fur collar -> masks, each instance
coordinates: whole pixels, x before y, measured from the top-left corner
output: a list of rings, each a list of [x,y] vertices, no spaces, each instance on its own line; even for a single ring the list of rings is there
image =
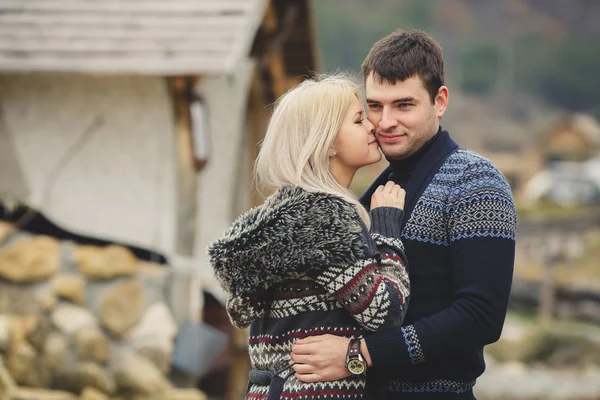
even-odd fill
[[[252,296],[262,292],[275,283],[319,272],[329,266],[354,262],[358,258],[372,257],[378,254],[363,240],[358,240],[359,236],[366,228],[362,222],[354,205],[337,196],[320,192],[311,192],[295,187],[287,186],[278,190],[262,204],[239,217],[220,239],[209,245],[208,253],[217,278],[225,290],[233,296]]]

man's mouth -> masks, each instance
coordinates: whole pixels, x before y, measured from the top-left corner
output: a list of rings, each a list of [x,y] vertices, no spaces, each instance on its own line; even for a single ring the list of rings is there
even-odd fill
[[[407,136],[405,134],[401,134],[385,135],[380,134],[379,136],[379,140],[380,142],[389,143],[395,143],[402,140]]]

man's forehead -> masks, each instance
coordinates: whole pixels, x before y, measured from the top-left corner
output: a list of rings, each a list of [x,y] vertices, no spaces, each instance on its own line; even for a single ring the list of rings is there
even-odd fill
[[[414,76],[403,81],[398,80],[394,83],[387,80],[382,80],[372,75],[367,77],[365,84],[366,96],[368,100],[378,101],[382,102],[387,101],[394,101],[400,98],[410,97],[417,98],[428,95],[424,87],[422,80],[418,76]]]

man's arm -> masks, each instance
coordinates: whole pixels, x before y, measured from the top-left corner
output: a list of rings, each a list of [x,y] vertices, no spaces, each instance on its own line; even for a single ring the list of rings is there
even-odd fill
[[[489,344],[497,340],[501,332],[506,313],[512,279],[514,261],[516,214],[509,187],[502,175],[488,162],[483,160],[469,165],[457,186],[463,188],[450,199],[451,214],[449,223],[453,270],[454,300],[448,308],[408,326],[372,333],[364,337],[374,367],[393,367],[434,361],[455,355],[474,346]],[[327,346],[339,347],[335,354],[341,354],[341,342],[325,338],[317,343],[295,346],[293,352],[310,351],[316,354]],[[338,379],[331,371],[344,361],[339,360],[319,360],[320,368],[313,368],[312,373],[326,376],[330,379]]]

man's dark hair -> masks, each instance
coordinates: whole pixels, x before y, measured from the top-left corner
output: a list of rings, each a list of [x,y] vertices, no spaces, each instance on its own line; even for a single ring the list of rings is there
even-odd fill
[[[381,39],[374,44],[362,65],[362,70],[365,80],[372,73],[374,78],[381,82],[388,81],[394,85],[397,81],[403,81],[417,75],[421,78],[433,104],[440,87],[444,85],[444,67],[442,50],[439,44],[427,33],[419,30],[395,31]]]

